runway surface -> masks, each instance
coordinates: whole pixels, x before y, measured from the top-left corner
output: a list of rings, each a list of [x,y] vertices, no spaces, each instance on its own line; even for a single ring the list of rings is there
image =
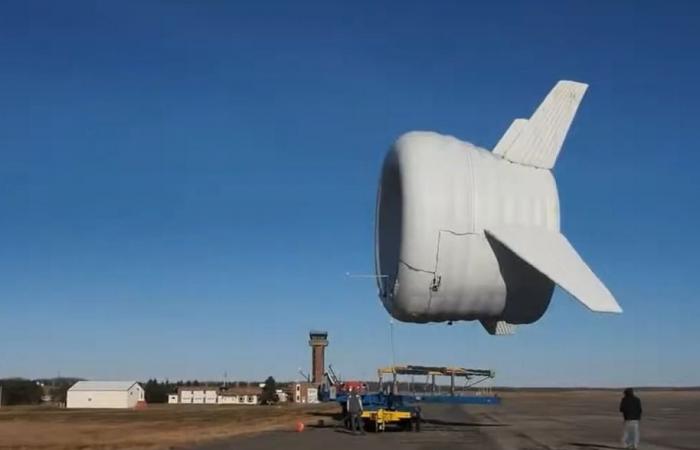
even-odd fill
[[[322,426],[310,424],[304,432],[276,431],[188,448],[192,450],[261,450],[270,449],[293,450],[342,450],[346,449],[379,450],[394,449],[413,450],[472,449],[494,450],[509,449],[552,449],[571,450],[620,448],[622,421],[617,410],[620,397],[619,392],[601,391],[558,392],[505,394],[502,406],[471,406],[435,405],[423,407],[425,422],[420,433],[392,431],[356,436],[348,433],[327,418],[319,418],[324,421]],[[700,450],[700,392],[681,392],[640,392],[645,410],[642,425],[642,449],[655,450]]]

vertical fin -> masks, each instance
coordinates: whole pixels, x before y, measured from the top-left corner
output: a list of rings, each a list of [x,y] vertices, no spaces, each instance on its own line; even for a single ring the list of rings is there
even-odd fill
[[[522,118],[519,118],[514,120],[506,132],[494,148],[492,153],[499,155],[504,155],[507,151],[512,145],[525,128],[528,121]]]
[[[579,105],[589,85],[572,81],[559,81],[536,110],[529,120],[516,126],[519,120],[514,121],[494,150],[498,154],[513,162],[547,169],[551,169],[554,165]],[[511,136],[522,127],[516,137]]]

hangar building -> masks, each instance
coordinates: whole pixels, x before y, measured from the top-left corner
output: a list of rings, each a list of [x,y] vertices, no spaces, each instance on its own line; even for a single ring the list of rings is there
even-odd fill
[[[137,404],[145,402],[145,390],[135,381],[78,381],[67,391],[66,408],[135,408]]]

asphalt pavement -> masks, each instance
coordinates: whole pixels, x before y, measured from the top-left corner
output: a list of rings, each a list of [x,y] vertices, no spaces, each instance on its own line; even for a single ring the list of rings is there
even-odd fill
[[[521,450],[542,449],[575,450],[620,448],[622,421],[617,410],[620,393],[612,391],[580,391],[559,393],[504,394],[503,404],[499,406],[449,405],[427,405],[423,407],[424,422],[420,433],[389,430],[385,432],[354,436],[329,418],[319,418],[323,423],[310,423],[302,433],[294,432],[291,423],[288,430],[269,432],[191,447],[187,450],[343,450],[347,449],[370,450],[385,450],[390,449],[413,450],[473,449],[494,450],[512,449]],[[641,426],[642,450],[700,450],[700,429],[697,425],[700,414],[700,392],[640,392],[645,411]]]

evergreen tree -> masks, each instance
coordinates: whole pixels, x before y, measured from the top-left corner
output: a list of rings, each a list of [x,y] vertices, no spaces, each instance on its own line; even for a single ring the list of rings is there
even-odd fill
[[[262,391],[260,403],[266,405],[275,403],[279,401],[276,391],[276,383],[273,377],[269,376],[266,380]]]
[[[40,404],[43,393],[43,389],[37,382],[20,378],[0,379],[0,386],[2,386],[2,405]]]

